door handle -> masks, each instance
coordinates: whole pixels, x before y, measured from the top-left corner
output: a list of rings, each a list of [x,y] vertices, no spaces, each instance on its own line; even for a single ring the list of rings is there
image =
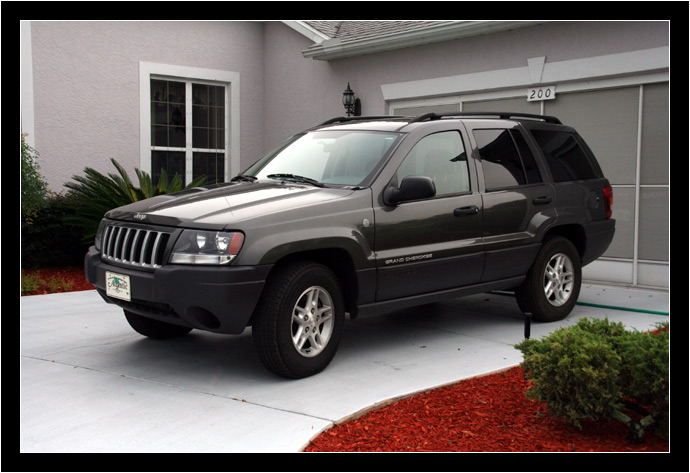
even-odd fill
[[[552,198],[549,196],[541,196],[533,199],[533,204],[536,205],[541,205],[548,204],[552,202]]]
[[[454,213],[453,211],[455,217],[462,216],[476,215],[478,212],[479,208],[475,205],[471,205],[471,206],[462,207],[454,209]]]

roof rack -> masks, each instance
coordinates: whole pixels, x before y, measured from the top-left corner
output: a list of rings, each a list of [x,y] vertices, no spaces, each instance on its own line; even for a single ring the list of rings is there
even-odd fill
[[[482,117],[489,116],[495,116],[502,119],[521,118],[526,118],[538,120],[541,120],[547,123],[562,124],[558,118],[551,116],[531,114],[502,112],[457,112],[437,113],[432,112],[420,115],[413,118],[410,123],[420,122],[430,120],[435,120],[447,117],[474,117],[478,116]]]
[[[391,119],[400,119],[406,117],[397,115],[396,116],[386,115],[379,116],[354,116],[336,117],[328,120],[317,126],[322,126],[334,123],[340,123],[352,121],[365,120]]]

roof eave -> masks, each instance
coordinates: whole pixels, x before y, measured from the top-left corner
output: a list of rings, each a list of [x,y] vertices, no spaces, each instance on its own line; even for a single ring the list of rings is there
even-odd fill
[[[408,47],[438,42],[520,28],[546,23],[546,21],[485,21],[460,21],[418,30],[372,38],[350,41],[344,43],[337,39],[324,39],[301,52],[304,57],[319,60],[329,60],[393,50]]]
[[[303,21],[283,21],[281,22],[308,38],[312,41],[317,44],[321,44],[324,40],[328,40],[330,38],[328,36],[312,27]]]

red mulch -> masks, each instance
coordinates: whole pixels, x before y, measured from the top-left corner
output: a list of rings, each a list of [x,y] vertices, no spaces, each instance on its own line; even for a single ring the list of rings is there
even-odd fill
[[[548,415],[546,404],[527,399],[523,392],[530,386],[519,366],[504,372],[471,379],[400,400],[385,407],[368,413],[359,418],[334,427],[316,437],[304,451],[309,452],[607,452],[669,452],[669,444],[652,433],[647,434],[643,444],[630,443],[627,439],[627,430],[621,423],[604,421],[583,423],[583,430],[579,431]],[[45,268],[38,270],[22,270],[22,275],[36,275],[45,282],[35,290],[21,295],[45,294],[52,292],[91,290],[93,286],[85,280],[83,267],[67,268]]]
[[[45,268],[30,270],[21,270],[22,276],[36,277],[38,284],[37,289],[30,291],[22,292],[22,295],[34,295],[63,292],[90,290],[95,288],[85,280],[84,271],[84,267],[70,267],[68,268]]]
[[[304,451],[311,452],[669,452],[669,443],[648,432],[643,444],[628,443],[626,429],[621,423],[604,421],[584,423],[582,432],[548,415],[546,404],[527,399],[523,392],[530,386],[519,366],[504,372],[467,380],[401,400],[356,419],[334,427],[316,437]]]

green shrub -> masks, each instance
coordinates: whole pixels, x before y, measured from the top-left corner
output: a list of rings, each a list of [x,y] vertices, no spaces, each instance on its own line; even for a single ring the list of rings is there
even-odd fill
[[[85,241],[93,241],[99,224],[105,213],[114,208],[159,195],[174,192],[205,184],[206,176],[199,177],[185,187],[181,176],[177,173],[170,182],[166,172],[162,169],[160,181],[154,184],[148,173],[135,169],[140,185],[136,188],[125,170],[115,159],[110,158],[117,171],[117,175],[110,172],[107,176],[89,167],[84,168],[84,176],[72,176],[73,182],[64,184],[69,190],[67,194],[79,204],[79,213],[70,219],[71,222],[85,229]]]
[[[48,189],[47,184],[42,177],[39,171],[39,167],[36,161],[38,153],[25,142],[25,134],[20,134],[21,144],[21,203],[22,225],[31,224],[38,210],[43,206],[48,193]]]
[[[21,267],[25,269],[46,267],[69,266],[77,266],[83,264],[84,257],[89,245],[84,241],[84,230],[80,227],[69,223],[69,219],[77,214],[77,203],[64,195],[53,194],[45,200],[41,208],[33,214],[32,223],[21,226]]]
[[[621,323],[611,323],[607,320],[583,318],[573,327],[559,329],[541,340],[527,339],[515,346],[524,354],[523,367],[533,386],[525,393],[528,397],[547,403],[550,413],[581,429],[581,420],[614,419],[625,423],[630,430],[630,438],[637,441],[641,440],[645,429],[653,424],[657,426],[657,432],[662,434],[668,423],[669,365],[669,339],[668,324],[658,325],[655,332],[627,331]]]

